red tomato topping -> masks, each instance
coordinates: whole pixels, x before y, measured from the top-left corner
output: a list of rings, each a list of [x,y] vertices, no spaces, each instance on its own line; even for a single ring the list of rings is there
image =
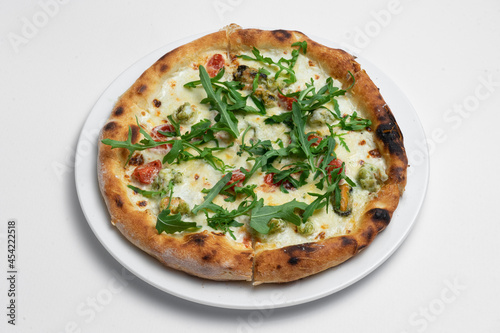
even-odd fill
[[[340,174],[342,171],[343,170],[342,165],[343,162],[339,159],[335,159],[330,162],[328,167],[325,169],[330,173],[335,169],[340,168],[337,174]],[[331,178],[331,175],[330,176]]]
[[[279,186],[279,184],[275,184],[273,179],[274,175],[274,173],[268,173],[270,174],[266,174],[264,178],[264,183],[266,183],[268,185],[272,185]]]
[[[158,132],[170,132],[175,133],[175,127],[171,124],[162,124],[164,125],[160,125],[153,128],[150,134],[154,141],[158,142],[165,141],[166,141],[170,139],[166,136]],[[159,150],[165,154],[169,152],[172,147],[172,144],[166,144],[155,147],[150,149]]]
[[[225,61],[222,55],[220,54],[214,54],[208,61],[206,65],[207,72],[210,77],[215,77],[218,73],[220,69],[224,67],[225,63]]]
[[[139,166],[133,171],[132,176],[137,179],[140,183],[145,184],[151,184],[156,177],[160,171],[162,167],[162,164],[160,160],[156,160],[140,166]]]
[[[234,189],[235,186],[241,187],[245,178],[245,174],[244,174],[238,169],[239,170],[234,170],[232,173],[231,179],[229,180],[228,184],[235,184],[230,188],[233,189]]]
[[[287,97],[279,93],[278,94],[279,102],[280,106],[284,108],[289,111],[292,110],[292,106],[293,102],[297,101],[297,99],[293,97]]]
[[[323,139],[322,137],[314,134],[310,134],[308,137],[308,141],[310,141],[314,139],[316,139],[318,140],[310,145],[312,146],[318,146],[321,142]]]
[[[275,173],[269,173],[264,176],[264,183],[265,183],[270,186],[274,186],[277,187],[281,186],[282,183],[284,187],[284,188],[288,190],[294,190],[295,188],[290,181],[286,180],[284,181],[274,182],[274,177]]]
[[[160,133],[159,132],[159,131],[164,132],[168,132],[175,133],[175,127],[171,124],[167,123],[167,124],[160,125],[153,128],[150,134],[153,139],[158,142],[159,141],[165,141],[166,136]]]

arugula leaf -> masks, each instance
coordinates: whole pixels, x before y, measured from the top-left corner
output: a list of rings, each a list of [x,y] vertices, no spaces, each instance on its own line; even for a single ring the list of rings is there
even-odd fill
[[[257,90],[258,86],[258,81],[262,74],[266,75],[266,76],[271,74],[269,71],[263,68],[260,68],[254,78],[252,84],[252,89],[254,93]]]
[[[328,170],[329,166],[329,163],[335,159],[336,155],[334,151],[336,144],[335,140],[333,136],[329,136],[327,139],[322,141],[326,141],[327,150],[318,167],[318,170],[314,177],[315,180],[320,174],[324,175],[316,185],[316,188],[323,189],[324,183],[328,178],[329,174]]]
[[[283,81],[287,84],[291,84],[297,81],[295,72],[293,68],[299,56],[300,50],[305,54],[307,47],[307,41],[293,43],[292,46],[299,46],[299,50],[295,49],[292,52],[292,57],[289,59],[281,58],[276,62],[269,57],[265,57],[261,55],[260,51],[255,47],[253,48],[252,53],[255,57],[253,58],[247,55],[240,55],[236,57],[238,57],[247,60],[251,60],[263,63],[272,66],[279,67],[275,75],[275,79],[278,79],[279,75],[284,71],[289,77]]]
[[[240,186],[234,184],[228,183],[220,193],[228,197],[224,199],[224,200],[228,202],[234,202],[236,199],[236,197],[243,194],[245,197],[243,200],[250,197],[254,197],[255,195],[254,190],[257,186],[256,184],[252,185],[248,185],[240,187]]]
[[[298,209],[301,210],[305,210],[309,206],[305,203],[294,200],[278,206],[263,206],[263,199],[259,199],[257,206],[253,208],[251,215],[250,225],[253,229],[262,234],[268,234],[270,230],[268,223],[273,218],[280,218],[290,222],[296,225],[300,225],[301,221],[301,217],[294,212]]]
[[[298,162],[283,166],[281,171],[277,169],[272,166],[266,168],[268,173],[274,173],[273,180],[274,184],[280,184],[280,190],[284,193],[289,193],[285,185],[288,183],[292,185],[296,189],[302,186],[307,184],[307,179],[310,173],[308,164],[299,160]],[[299,179],[296,179],[293,175],[300,174]]]
[[[299,50],[305,55],[307,51],[307,42],[305,41],[301,41],[303,42],[296,42],[291,45],[294,46],[299,46]]]
[[[338,187],[338,179],[337,181],[328,186],[324,194],[312,193],[308,193],[309,195],[317,197],[313,202],[306,207],[302,216],[302,221],[305,223],[308,219],[315,211],[324,207],[324,206],[328,206],[328,201],[330,197]]]
[[[158,142],[154,141],[150,135],[145,131],[141,127],[138,122],[137,117],[136,118],[136,122],[141,134],[143,134],[144,137],[145,138],[138,143],[132,144],[132,129],[130,125],[127,139],[125,141],[121,141],[109,139],[104,139],[100,141],[106,145],[110,145],[111,149],[118,148],[124,148],[129,150],[129,154],[125,164],[125,166],[136,151],[140,151],[151,148],[159,146],[163,144],[168,143],[168,141],[162,142]]]
[[[225,186],[228,183],[232,176],[232,172],[226,174],[222,179],[218,181],[214,187],[210,190],[206,196],[205,195],[204,201],[201,205],[197,205],[193,208],[192,213],[196,214],[201,210],[210,209],[210,203],[211,205],[213,200],[220,192]]]
[[[204,203],[203,209],[207,218],[208,225],[214,229],[221,230],[225,233],[228,232],[234,240],[235,237],[230,227],[238,227],[243,225],[243,224],[234,219],[243,215],[248,215],[257,204],[257,196],[253,191],[256,186],[252,185],[253,186],[241,187],[235,187],[235,193],[245,193],[248,195],[239,205],[236,209],[229,211],[225,208],[210,202],[205,205],[206,199]],[[209,195],[218,191],[212,189],[209,193]],[[214,214],[210,216],[208,211],[214,212]],[[251,196],[250,200],[246,199]]]
[[[202,228],[199,226],[197,226],[196,222],[188,222],[182,221],[181,213],[174,214],[170,214],[170,209],[166,209],[161,211],[157,218],[156,227],[159,234],[163,232],[169,234],[195,228]]]
[[[292,134],[292,142],[295,138],[298,141],[303,152],[309,163],[310,168],[312,172],[316,172],[316,167],[310,147],[312,143],[306,138],[305,131],[305,125],[306,119],[303,117],[301,109],[298,103],[294,102],[292,105],[292,119],[295,125]]]
[[[348,131],[356,131],[363,130],[371,125],[372,123],[369,119],[365,119],[357,116],[357,112],[353,112],[353,114],[349,116],[350,115],[345,115],[345,116],[341,118],[339,124],[334,125]]]
[[[165,190],[155,191],[151,191],[143,190],[134,186],[130,185],[127,185],[127,187],[131,189],[135,192],[140,194],[148,198],[162,197],[166,195],[169,192]]]
[[[221,98],[221,89],[214,91],[210,78],[207,72],[204,67],[200,65],[199,68],[200,81],[207,94],[207,98],[203,100],[211,105],[212,109],[218,111],[221,117],[220,124],[227,126],[226,131],[230,134],[235,138],[237,138],[239,134],[237,124],[237,120],[234,115],[227,110],[227,103],[224,103]]]
[[[190,131],[181,136],[181,139],[185,141],[190,141],[194,139],[198,139],[198,141],[203,141],[203,143],[211,141],[212,140],[206,140],[203,138],[207,131],[209,131],[212,125],[210,120],[208,119],[203,119],[197,123],[191,126],[191,127]],[[212,132],[214,131],[213,129]]]
[[[176,159],[183,148],[183,144],[181,140],[175,140],[170,150],[164,157],[162,162],[165,163],[169,163],[169,164],[173,163],[175,159]]]
[[[290,112],[283,112],[283,113],[266,118],[264,121],[265,124],[270,125],[284,122],[288,127],[293,127],[292,120],[292,113]]]

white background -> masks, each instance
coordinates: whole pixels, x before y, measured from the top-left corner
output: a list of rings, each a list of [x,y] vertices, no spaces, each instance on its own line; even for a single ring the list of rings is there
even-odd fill
[[[500,253],[499,249],[500,220],[494,212],[500,201],[499,152],[496,133],[500,119],[500,1],[470,1],[388,0],[366,1],[268,1],[246,0],[164,1],[11,1],[1,0],[0,5],[0,95],[1,99],[0,152],[0,331],[15,332],[300,332],[311,330],[311,325],[323,331],[376,332],[500,332]],[[427,197],[412,232],[396,253],[372,274],[347,289],[317,301],[284,309],[243,311],[214,308],[185,301],[169,295],[130,275],[102,246],[91,231],[79,206],[74,181],[74,161],[77,140],[84,122],[100,95],[115,78],[137,60],[163,45],[201,32],[214,31],[232,21],[246,27],[262,27],[294,29],[338,43],[372,62],[395,81],[414,105],[427,135],[431,161],[431,172]],[[18,293],[16,326],[7,325],[6,241],[7,221],[13,218],[18,220]],[[418,150],[410,159],[418,163]],[[117,280],[117,274],[129,279]]]

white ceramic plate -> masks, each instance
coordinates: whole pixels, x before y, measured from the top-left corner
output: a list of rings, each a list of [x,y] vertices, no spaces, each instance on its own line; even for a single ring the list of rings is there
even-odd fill
[[[360,280],[382,264],[401,244],[409,233],[416,219],[425,196],[429,173],[429,158],[427,149],[418,144],[425,141],[425,135],[415,110],[397,85],[378,69],[361,57],[357,59],[376,84],[390,107],[393,111],[405,137],[405,144],[410,161],[408,184],[404,195],[387,229],[379,235],[365,251],[339,266],[303,280],[281,285],[264,285],[253,287],[250,283],[236,282],[215,282],[201,279],[164,267],[160,263],[131,244],[110,224],[108,212],[100,193],[97,181],[97,133],[102,128],[119,96],[151,65],[165,53],[197,37],[193,36],[162,47],[137,62],[124,72],[109,86],[96,103],[84,125],[78,142],[75,167],[76,187],[82,209],[90,226],[102,244],[123,266],[148,283],[168,293],[190,301],[212,306],[237,309],[254,309],[286,307],[312,301],[334,293]],[[333,43],[323,40],[315,39],[327,45],[335,47]]]

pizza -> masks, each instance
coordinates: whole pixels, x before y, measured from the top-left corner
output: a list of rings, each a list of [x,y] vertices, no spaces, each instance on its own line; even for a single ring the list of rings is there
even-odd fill
[[[110,215],[111,223],[132,243],[168,267],[210,280],[245,280],[255,284],[289,282],[315,274],[345,262],[367,247],[389,223],[406,185],[407,160],[402,134],[392,113],[376,86],[352,56],[344,51],[323,46],[297,31],[244,29],[234,24],[220,31],[207,35],[168,52],[143,73],[118,100],[100,134],[98,165],[99,185]]]

